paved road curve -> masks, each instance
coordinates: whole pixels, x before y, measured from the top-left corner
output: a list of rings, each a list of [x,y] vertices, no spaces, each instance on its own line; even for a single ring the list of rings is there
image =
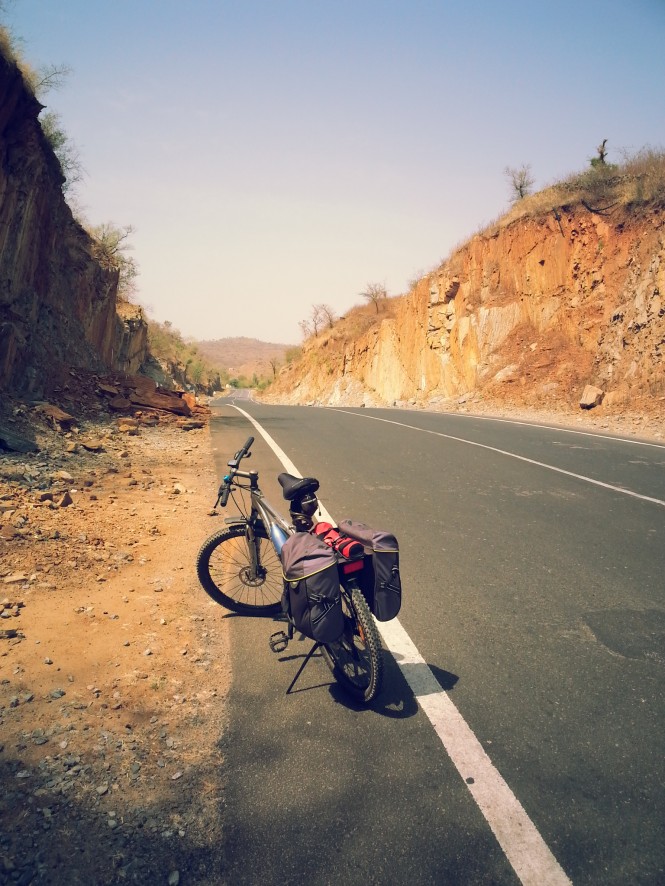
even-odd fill
[[[389,656],[386,690],[370,710],[354,709],[331,682],[323,661],[313,660],[294,695],[283,695],[306,644],[293,643],[286,655],[273,656],[266,645],[272,622],[232,617],[234,680],[225,745],[229,883],[509,883],[571,880],[577,884],[652,884],[665,882],[665,798],[663,753],[665,638],[665,447],[484,419],[389,410],[343,410],[272,407],[243,402],[238,404],[269,433],[302,473],[321,479],[321,499],[336,518],[351,516],[397,532],[406,597],[399,620],[442,689],[479,744],[555,862],[555,870],[514,866],[509,849],[477,797],[481,783],[451,759],[394,659]],[[257,437],[253,462],[272,501],[279,503],[277,458],[239,410],[224,404],[212,422],[220,475],[225,459],[250,432]]]

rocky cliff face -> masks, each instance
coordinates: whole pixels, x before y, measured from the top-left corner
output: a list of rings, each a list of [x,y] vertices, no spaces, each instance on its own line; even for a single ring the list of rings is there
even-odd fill
[[[521,218],[474,237],[437,270],[420,280],[415,288],[394,305],[390,316],[355,339],[344,334],[344,322],[307,345],[302,363],[285,369],[269,397],[290,402],[361,403],[481,398],[526,405],[576,402],[588,382],[605,390],[607,403],[620,403],[645,394],[655,397],[665,395],[665,215],[654,208],[636,215],[623,208],[602,216],[582,207],[536,218]]]
[[[91,238],[74,219],[62,193],[62,172],[37,120],[41,107],[26,86],[17,67],[0,54],[0,388],[35,397],[44,395],[66,365],[92,369],[119,369],[130,372],[137,371],[146,354],[146,328],[140,309],[132,307],[116,310],[117,274],[103,269],[94,258]]]

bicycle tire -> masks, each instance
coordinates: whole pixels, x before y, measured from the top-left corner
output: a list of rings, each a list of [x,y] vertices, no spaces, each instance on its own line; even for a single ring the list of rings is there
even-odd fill
[[[355,699],[368,703],[380,692],[383,676],[383,655],[378,631],[372,615],[359,588],[353,588],[349,599],[348,594],[342,593],[342,603],[344,612],[345,630],[339,641],[322,645],[322,653],[324,660],[343,689]]]
[[[263,527],[257,525],[255,532],[260,541],[260,556],[265,575],[252,580],[249,575],[250,561],[246,538],[246,525],[238,524],[212,534],[201,546],[196,559],[197,576],[202,587],[214,601],[239,614],[271,615],[281,611],[281,599],[283,588],[283,581],[281,563]]]

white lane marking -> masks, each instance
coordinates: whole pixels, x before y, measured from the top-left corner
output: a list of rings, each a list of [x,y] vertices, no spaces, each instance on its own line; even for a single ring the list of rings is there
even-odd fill
[[[298,477],[303,477],[293,463],[273,439],[254,418],[234,403],[230,404],[247,419],[254,427],[257,431],[266,441],[281,462],[287,472]]]
[[[616,492],[665,507],[665,501],[640,494],[628,489],[610,484],[545,463],[485,444],[437,431],[421,428],[397,421],[340,409],[336,411],[363,418],[386,423],[463,443],[510,457],[552,471]]]
[[[493,764],[480,743],[446,692],[442,691],[437,680],[399,621],[395,620],[377,625],[386,645],[393,655],[420,705],[430,721],[460,775],[464,781],[521,882],[535,886],[553,886],[571,882],[547,846],[520,803]]]
[[[473,419],[520,425],[536,428],[543,428],[559,432],[579,435],[616,442],[622,442],[640,446],[647,446],[665,449],[665,444],[652,441],[646,441],[590,431],[585,431],[561,426],[544,424],[523,420],[504,418],[486,415],[443,412],[435,412],[424,410],[428,415],[447,415],[454,418]]]
[[[520,803],[493,764],[480,743],[448,695],[441,687],[431,670],[398,620],[394,618],[391,622],[377,624],[385,644],[394,657],[412,691],[490,827],[513,869],[524,886],[570,886],[571,882],[546,844]],[[302,476],[272,438],[253,417],[234,405],[235,409],[245,416],[266,441],[289,472],[297,476]],[[321,505],[321,516],[334,525],[332,516]]]

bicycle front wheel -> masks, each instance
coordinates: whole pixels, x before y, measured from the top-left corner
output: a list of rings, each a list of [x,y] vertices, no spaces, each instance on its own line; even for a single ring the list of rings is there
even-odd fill
[[[197,576],[202,586],[212,599],[229,609],[240,614],[269,615],[280,611],[283,583],[281,563],[263,527],[256,527],[255,532],[259,566],[253,570],[247,527],[242,523],[217,532],[205,541],[198,553],[196,563]]]
[[[322,645],[322,654],[326,663],[341,686],[355,699],[369,703],[377,695],[381,688],[383,673],[383,656],[378,631],[372,615],[359,588],[354,588],[350,594],[342,592],[342,602],[345,626],[343,634],[339,641]]]

